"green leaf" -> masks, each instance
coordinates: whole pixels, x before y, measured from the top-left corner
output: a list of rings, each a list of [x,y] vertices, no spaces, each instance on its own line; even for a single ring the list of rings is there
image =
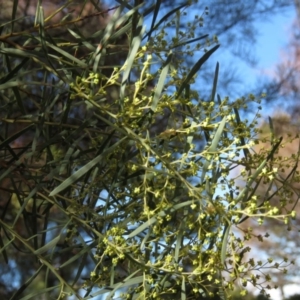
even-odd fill
[[[255,171],[253,175],[251,176],[247,182],[245,187],[244,188],[240,193],[235,201],[237,202],[235,203],[244,202],[248,200],[246,198],[247,194],[247,193],[251,188],[253,184],[258,177],[261,172],[265,166],[268,161],[273,157],[273,155],[281,143],[282,141],[282,136],[277,143],[273,146],[268,156],[259,166]]]
[[[244,137],[240,129],[239,131],[240,135],[240,145],[243,146],[243,152],[246,159],[248,159],[250,156],[251,155],[249,150],[246,146],[245,138]],[[238,110],[236,107],[234,107],[235,119],[237,123],[237,128],[241,128],[243,126],[240,126],[241,122],[241,121]]]
[[[44,265],[41,265],[33,275],[23,284],[22,285],[13,295],[10,300],[15,299],[26,299],[26,297],[24,298],[19,298],[20,296],[39,274],[44,267]]]
[[[77,254],[73,256],[68,260],[61,265],[60,266],[59,268],[61,269],[67,266],[73,262],[80,259],[80,257],[87,253],[88,252],[96,246],[97,246],[97,242],[96,241],[88,245],[83,244],[83,249],[77,253]]]
[[[218,127],[218,128],[214,136],[210,146],[208,147],[207,151],[210,152],[216,152],[222,135],[227,121],[228,116],[224,116]]]
[[[20,137],[25,133],[30,130],[34,127],[34,124],[30,124],[19,131],[12,135],[8,138],[3,141],[0,145],[0,149],[10,148],[9,144],[11,143]],[[14,157],[15,159],[19,159],[19,158],[15,153]],[[14,153],[14,152],[15,151],[11,150],[11,154]]]
[[[151,218],[144,223],[138,227],[132,232],[128,235],[128,238],[131,238],[137,235],[142,232],[149,227],[150,227],[155,223],[157,222],[157,218],[160,217],[164,217],[167,215],[167,211],[160,211],[157,215]],[[186,201],[179,204],[174,205],[171,210],[174,211],[175,211],[186,206],[188,206],[194,203],[196,201],[190,200],[192,201]]]
[[[165,82],[173,56],[172,52],[170,52],[165,63],[161,72],[160,77],[158,81],[157,85],[154,91],[153,99],[151,107],[151,109],[154,113],[156,111],[157,105],[162,93],[163,89],[165,85]]]
[[[55,51],[60,54],[68,60],[70,61],[69,64],[72,65],[75,63],[76,63],[78,67],[87,68],[88,66],[84,60],[81,60],[75,57],[69,53],[65,51],[59,47],[56,46],[48,42],[45,42],[47,46]],[[61,60],[59,57],[54,55],[55,54],[50,54],[50,56],[59,61]]]
[[[57,285],[59,286],[54,286],[46,288],[41,289],[36,291],[31,292],[27,295],[21,298],[17,298],[13,296],[10,300],[28,300],[37,299],[37,296],[42,295],[46,295],[51,293],[49,292],[52,292],[56,290],[61,290],[61,285]]]
[[[177,97],[179,97],[185,88],[186,86],[193,77],[200,69],[201,67],[208,59],[220,46],[221,45],[216,45],[205,53],[197,62],[193,67],[179,88],[177,92]]]
[[[14,239],[12,239],[8,240],[4,245],[3,239],[1,234],[0,236],[0,252],[3,256],[3,257],[7,265],[8,263],[8,257],[7,253],[6,248],[11,245],[14,241]],[[0,228],[1,230],[1,226]]]
[[[231,228],[231,225],[229,224],[227,224],[224,229],[224,231],[222,239],[221,257],[221,262],[224,267],[225,263],[227,252],[228,239]]]
[[[126,138],[127,137],[124,137],[117,142],[112,146],[107,149],[101,154],[96,157],[89,162],[89,163],[82,167],[68,178],[64,181],[52,191],[49,195],[50,196],[54,196],[67,188],[78,180],[93,168],[99,163],[103,160],[104,156],[110,153],[123,142]]]
[[[136,55],[136,54],[139,49],[141,42],[142,35],[145,29],[142,25],[143,25],[143,20],[141,16],[138,23],[138,26],[135,32],[136,36],[133,37],[131,46],[130,48],[128,57],[124,64],[125,68],[124,69],[121,86],[120,91],[120,107],[123,108],[123,103],[125,95],[125,92],[127,88],[129,82],[129,78],[132,68]]]
[[[39,255],[44,253],[50,250],[53,250],[56,246],[58,242],[60,239],[60,235],[58,236],[53,239],[48,243],[42,247],[34,251],[34,254],[38,254]]]
[[[49,56],[47,47],[46,36],[44,28],[44,14],[43,7],[41,6],[37,9],[36,16],[36,23],[38,24],[39,28],[39,32],[42,48],[44,52],[44,56],[53,70],[55,67],[52,63]]]
[[[24,66],[28,63],[29,59],[30,58],[24,58],[21,62],[16,65],[10,72],[0,79],[0,84],[2,84],[9,81],[10,80],[17,74],[21,71]],[[25,115],[25,112],[24,113]]]
[[[18,0],[13,0],[13,5],[12,12],[11,21],[12,19],[11,24],[11,33],[15,32],[14,31],[14,27],[16,18],[17,9],[19,4],[18,1]]]
[[[148,41],[151,37],[151,35],[154,30],[155,24],[159,11],[161,4],[161,0],[157,0],[156,2],[155,0],[155,6],[154,8],[152,20],[150,28],[148,35]]]
[[[175,8],[166,14],[160,20],[155,26],[151,26],[151,28],[143,38],[144,40],[147,36],[149,41],[151,35],[163,22],[167,21],[169,17],[178,11],[182,8],[187,6],[187,4],[183,4]]]
[[[213,86],[211,96],[211,100],[209,100],[214,102],[215,101],[215,97],[217,86],[218,79],[219,69],[219,63],[217,62],[216,66],[214,79],[213,84]]]
[[[181,291],[181,300],[185,300],[187,299],[186,294],[186,287],[185,280],[185,276],[182,276],[182,280]]]
[[[176,244],[174,254],[174,259],[176,264],[179,263],[179,259],[180,249],[182,248],[183,244],[184,235],[185,231],[185,222],[182,222],[180,227],[179,230],[176,240]]]
[[[227,121],[227,116],[225,116],[220,123],[218,128],[214,136],[210,146],[207,148],[207,152],[213,153],[217,151],[217,148],[223,132],[225,126]],[[201,184],[202,182],[203,184],[209,165],[213,162],[214,158],[213,156],[211,160],[206,160],[203,167],[201,177]]]
[[[110,292],[106,299],[112,299],[111,297],[114,295],[117,290],[122,289],[123,289],[130,286],[134,286],[143,282],[144,280],[144,276],[139,276],[132,278],[130,278],[134,276],[140,271],[138,270],[129,275],[128,277],[119,283],[117,283],[111,286],[103,287],[103,289],[98,292],[96,292],[85,298],[83,298],[87,300],[90,299],[99,295],[105,294],[109,292]]]
[[[193,43],[200,40],[208,37],[210,35],[206,34],[200,37],[189,40],[184,41],[171,47],[171,49],[172,49],[183,46],[187,45],[191,43]]]

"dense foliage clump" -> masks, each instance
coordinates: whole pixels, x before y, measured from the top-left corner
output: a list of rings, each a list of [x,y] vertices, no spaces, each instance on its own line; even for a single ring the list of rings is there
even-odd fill
[[[268,269],[284,270],[290,263],[287,259],[279,263],[268,257],[265,261],[252,258],[248,242],[253,238],[264,239],[250,228],[240,226],[248,218],[257,219],[260,224],[267,218],[274,218],[289,224],[296,213],[283,202],[273,204],[270,198],[255,195],[261,181],[272,183],[276,182],[279,162],[276,155],[282,140],[270,134],[269,147],[254,155],[250,149],[258,143],[257,114],[252,121],[242,121],[238,112],[252,102],[259,102],[260,98],[253,95],[232,101],[217,94],[219,65],[216,66],[209,99],[201,99],[201,89],[195,88],[198,73],[202,66],[219,47],[217,37],[194,34],[197,27],[203,23],[207,8],[202,16],[196,16],[186,32],[180,30],[180,18],[184,18],[190,6],[181,5],[162,18],[158,18],[160,0],[149,10],[143,11],[143,4],[132,7],[128,5],[119,5],[92,36],[85,34],[84,20],[108,13],[109,9],[98,7],[91,0],[87,16],[84,4],[77,17],[71,16],[48,26],[41,5],[36,11],[34,23],[27,28],[14,27],[14,19],[3,27],[0,52],[1,72],[0,76],[1,126],[0,135],[2,208],[1,227],[1,247],[3,275],[14,266],[18,266],[18,287],[8,284],[6,293],[14,299],[34,299],[42,294],[57,299],[73,296],[77,299],[89,299],[99,297],[129,299],[203,299],[210,296],[226,299],[239,283],[243,288],[240,295],[245,295],[250,284],[264,291],[272,287]],[[191,68],[185,64],[184,56],[198,54],[199,58]],[[143,19],[148,15],[152,16],[152,25],[146,30]],[[297,180],[296,168],[292,168],[286,182],[291,178]],[[66,34],[54,34],[56,28],[64,29]],[[242,179],[246,184],[242,189],[239,184]],[[237,168],[240,176],[232,175]],[[288,162],[294,164],[295,158]]]

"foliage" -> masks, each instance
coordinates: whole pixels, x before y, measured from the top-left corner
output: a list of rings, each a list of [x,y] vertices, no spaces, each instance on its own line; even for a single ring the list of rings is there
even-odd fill
[[[295,210],[297,215],[299,215],[299,208],[298,204],[299,198],[299,171],[297,162],[299,158],[299,143],[298,126],[294,123],[289,115],[281,113],[276,113],[269,122],[264,122],[261,126],[259,132],[259,138],[261,142],[254,147],[254,151],[260,155],[269,149],[271,139],[282,137],[282,141],[272,165],[277,170],[277,176],[271,180],[261,180],[260,184],[254,193],[261,203],[267,201],[282,210],[284,213]],[[270,271],[272,277],[272,281],[281,288],[282,294],[284,285],[293,282],[291,276],[297,276],[297,259],[299,255],[298,247],[299,245],[298,239],[299,231],[299,218],[295,218],[292,222],[285,220],[285,226],[277,219],[269,218],[262,223],[259,228],[255,229],[257,225],[256,220],[250,219],[243,223],[243,227],[253,227],[254,231],[259,230],[265,233],[262,242],[256,243],[256,248],[259,253],[266,253],[270,257],[277,260],[288,255],[290,260],[294,260],[296,265],[295,267],[289,269],[289,276],[286,276],[276,270]],[[270,133],[270,124],[272,130]],[[289,248],[288,252],[286,247]]]
[[[290,300],[296,300],[300,299],[300,295],[298,294],[291,296],[287,299]]]
[[[38,6],[34,24],[25,30],[14,29],[14,19],[2,27],[0,59],[2,65],[0,82],[1,116],[1,187],[3,191],[0,241],[2,258],[2,264],[23,266],[18,288],[11,287],[12,299],[34,299],[41,296],[59,299],[70,296],[80,299],[89,299],[97,297],[132,299],[200,299],[210,296],[227,298],[238,282],[243,288],[241,295],[246,295],[246,287],[251,284],[263,291],[271,287],[268,271],[270,267],[284,271],[289,264],[287,260],[282,263],[242,258],[250,249],[247,243],[254,235],[250,228],[244,229],[239,226],[246,218],[274,218],[289,223],[295,211],[284,211],[268,201],[258,202],[254,194],[260,179],[272,180],[278,176],[273,164],[281,139],[270,140],[270,147],[259,155],[251,155],[249,150],[256,142],[258,113],[252,122],[241,120],[238,111],[257,99],[252,95],[232,102],[217,95],[219,65],[216,66],[210,99],[201,99],[200,90],[193,89],[199,69],[219,47],[217,37],[210,38],[205,34],[199,37],[193,36],[193,25],[185,32],[180,30],[180,19],[191,8],[187,5],[178,6],[161,19],[157,19],[160,1],[142,15],[139,10],[143,5],[136,2],[134,7],[119,0],[120,4],[105,26],[91,36],[84,35],[79,26],[71,30],[68,25],[83,21],[84,16],[48,27],[43,16],[43,8]],[[230,172],[240,166],[246,167],[239,176],[248,182],[240,192],[235,180],[230,178]],[[184,67],[184,56],[198,54],[200,59],[190,68]],[[145,30],[143,19],[148,14],[154,19],[149,30]],[[66,29],[63,36],[49,30],[57,27]],[[176,27],[174,38],[167,39],[168,29]],[[202,16],[196,16],[194,23],[203,22]],[[17,5],[19,1],[14,1],[12,19]],[[111,56],[120,58],[112,64]]]

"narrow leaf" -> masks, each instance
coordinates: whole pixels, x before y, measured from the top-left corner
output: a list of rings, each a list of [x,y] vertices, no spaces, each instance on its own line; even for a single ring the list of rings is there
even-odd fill
[[[199,70],[201,67],[208,59],[220,46],[221,45],[216,45],[205,53],[197,62],[193,67],[179,88],[177,92],[177,96],[179,97],[185,88],[185,87],[193,77]]]
[[[250,150],[245,147],[246,145],[245,139],[241,131],[241,129],[239,130],[240,136],[240,143],[242,147],[243,145],[243,151],[245,158],[248,158],[250,155]],[[234,107],[235,119],[237,123],[238,124],[237,128],[241,128],[242,127],[238,125],[242,123],[241,122],[241,121],[238,110],[236,107]]]
[[[105,155],[109,153],[113,150],[127,138],[125,137],[119,141],[99,155],[87,164],[81,168],[64,181],[49,194],[49,196],[53,196],[57,194],[67,188],[78,180],[94,167],[102,160]]]
[[[226,115],[222,120],[217,130],[211,143],[211,144],[207,150],[209,152],[215,152],[217,149],[217,147],[224,129],[226,123],[227,117]],[[211,162],[214,158],[210,159],[212,160],[206,160],[203,167],[201,177],[201,184],[202,182],[203,184],[206,173]]]
[[[120,95],[121,107],[123,107],[122,103],[125,96],[125,93],[129,78],[132,68],[136,54],[140,46],[141,42],[142,35],[145,28],[141,25],[143,25],[143,20],[141,16],[138,23],[138,27],[136,31],[136,36],[133,38],[130,50],[129,55],[124,65],[125,67],[126,65],[123,75],[120,91]]]
[[[60,239],[60,235],[56,237],[48,243],[42,247],[34,251],[34,254],[38,254],[38,255],[43,253],[47,252],[47,251],[52,249],[55,248],[55,247]]]
[[[35,273],[20,287],[14,294],[11,299],[11,300],[14,299],[20,299],[19,297],[24,291],[32,282],[39,274],[44,267],[44,265],[41,265]]]
[[[172,52],[170,52],[165,63],[160,75],[157,85],[154,91],[153,99],[151,107],[151,109],[154,113],[156,111],[157,105],[160,98],[165,84],[165,80],[167,76],[169,70],[170,64],[172,60],[173,55]]]
[[[259,175],[266,164],[273,156],[273,155],[279,146],[282,141],[282,138],[280,138],[280,139],[273,147],[268,156],[259,166],[254,173],[249,179],[250,179],[246,184],[246,185],[239,195],[236,200],[236,204],[237,203],[241,201],[242,202],[246,201],[245,197],[247,194],[252,185]]]
[[[179,47],[184,46],[188,44],[193,43],[200,40],[208,37],[210,35],[206,34],[202,36],[197,38],[185,41],[184,41],[181,43],[175,45],[170,48],[173,49]]]
[[[227,115],[226,117],[225,115],[220,123],[218,128],[214,136],[210,146],[207,151],[211,152],[215,152],[217,149],[217,147],[218,145],[225,127],[227,119]]]
[[[12,20],[11,23],[11,33],[13,33],[14,29],[14,27],[16,16],[18,5],[18,3],[19,5],[18,0],[14,0],[13,3],[12,13],[11,20]],[[2,9],[4,9],[3,7]]]
[[[0,149],[5,149],[3,148],[9,147],[9,144],[14,141],[21,136],[26,132],[27,132],[27,131],[32,129],[33,126],[34,128],[34,124],[30,124],[30,125],[24,128],[12,135],[1,143],[0,145]]]
[[[182,276],[182,280],[181,291],[181,300],[185,300],[187,299],[186,294],[186,287],[185,280],[185,276]]]
[[[24,58],[21,62],[16,65],[10,72],[0,79],[0,84],[2,84],[9,81],[10,80],[16,75],[14,74],[18,74],[18,73],[26,64],[29,60],[29,58]],[[25,112],[24,113],[25,115]]]
[[[89,245],[84,245],[84,248],[75,255],[73,256],[68,260],[61,265],[60,266],[59,268],[61,269],[67,266],[71,263],[79,259],[80,259],[81,256],[92,249],[92,248],[96,246],[96,241],[94,242]]]
[[[230,232],[231,226],[228,224],[227,224],[224,229],[223,237],[222,240],[221,257],[221,262],[223,266],[225,263],[227,251],[228,237]]]
[[[156,2],[155,0],[155,7],[153,12],[153,16],[150,29],[148,39],[148,41],[151,37],[152,32],[153,32],[156,20],[156,18],[157,18],[161,3],[161,0],[157,0]]]
[[[152,26],[151,30],[142,38],[145,39],[147,37],[151,36],[152,32],[153,32],[164,22],[172,15],[182,8],[188,5],[185,4],[183,4],[174,9],[169,12],[161,19],[160,20],[155,26]]]
[[[214,79],[213,84],[213,86],[211,96],[211,101],[213,102],[215,101],[215,97],[217,86],[218,79],[219,69],[219,63],[217,62],[216,66]]]
[[[157,215],[151,218],[141,225],[128,235],[128,238],[131,238],[137,235],[142,232],[153,224],[157,222],[157,218],[160,217],[164,217],[168,214],[164,211],[160,211]],[[190,201],[186,201],[179,204],[177,204],[172,207],[172,211],[175,211],[183,207],[188,206],[194,203],[196,201],[191,200]]]
[[[36,290],[23,297],[22,298],[13,296],[10,300],[27,300],[38,299],[42,299],[42,297],[37,298],[36,296],[41,295],[46,295],[55,290],[57,290],[61,289],[61,286],[59,284],[58,286],[54,286],[47,288],[41,289],[37,291]]]

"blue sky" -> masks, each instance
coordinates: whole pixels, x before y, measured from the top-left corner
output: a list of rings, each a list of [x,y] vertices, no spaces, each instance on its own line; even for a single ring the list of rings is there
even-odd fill
[[[258,61],[257,65],[255,67],[251,67],[241,60],[238,65],[239,73],[244,78],[243,84],[247,85],[248,88],[252,86],[254,89],[256,84],[265,69],[270,71],[276,69],[276,64],[280,62],[280,54],[282,49],[287,45],[289,37],[289,29],[293,20],[295,19],[296,13],[294,9],[291,10],[281,15],[277,15],[272,18],[268,21],[262,22],[258,22],[256,26],[259,31],[259,34],[257,38],[257,42],[254,46],[255,55]]]
[[[268,23],[258,23],[258,28],[260,28],[260,34],[256,48],[256,51],[259,58],[259,66],[264,68],[268,68],[273,66],[280,58],[280,49],[286,45],[288,41],[289,35],[288,30],[296,16],[295,10],[290,10],[289,12],[283,15],[278,15],[270,20]]]

